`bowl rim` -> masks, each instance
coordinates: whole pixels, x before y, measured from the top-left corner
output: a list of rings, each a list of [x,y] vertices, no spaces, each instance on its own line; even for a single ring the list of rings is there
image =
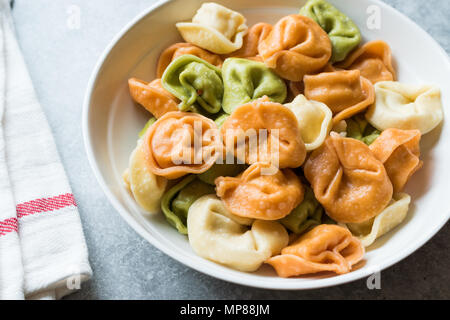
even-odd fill
[[[160,0],[137,15],[124,26],[112,39],[99,57],[89,79],[82,107],[82,132],[85,151],[92,171],[102,190],[113,207],[132,228],[137,233],[155,247],[179,262],[195,270],[218,279],[236,284],[257,288],[275,290],[306,290],[330,287],[344,284],[369,277],[373,274],[384,270],[404,259],[419,249],[442,229],[450,218],[450,209],[447,209],[447,219],[443,214],[443,219],[432,228],[430,232],[416,238],[416,241],[406,246],[395,256],[378,265],[378,269],[364,267],[346,274],[305,282],[299,281],[295,278],[286,279],[280,278],[278,282],[247,278],[240,273],[218,273],[210,269],[207,264],[200,264],[191,260],[162,243],[154,237],[128,213],[127,209],[122,205],[111,191],[102,175],[94,155],[93,147],[90,140],[91,132],[89,127],[90,111],[90,103],[99,74],[110,53],[126,33],[148,15],[159,8],[164,6],[174,0]],[[394,11],[404,22],[414,25],[421,36],[426,38],[433,43],[434,47],[447,61],[447,67],[450,68],[450,59],[447,53],[434,38],[410,18],[389,5],[379,0],[367,0],[385,9]]]

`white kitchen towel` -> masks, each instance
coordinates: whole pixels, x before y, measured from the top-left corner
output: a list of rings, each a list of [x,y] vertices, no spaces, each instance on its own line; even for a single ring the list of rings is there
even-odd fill
[[[72,194],[64,169],[60,161],[51,132],[44,114],[37,100],[34,89],[16,39],[8,0],[0,0],[0,164],[0,299],[58,299],[79,288],[81,283],[90,277],[92,273],[88,260],[87,249],[75,200]]]

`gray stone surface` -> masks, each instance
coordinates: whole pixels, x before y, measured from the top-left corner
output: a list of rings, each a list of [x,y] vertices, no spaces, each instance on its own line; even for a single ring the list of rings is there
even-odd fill
[[[80,124],[82,103],[88,79],[98,57],[113,36],[133,17],[155,1],[148,0],[15,0],[14,15],[19,40],[40,100],[44,108],[52,129],[75,195],[77,199],[89,249],[91,264],[95,273],[93,279],[83,285],[82,290],[72,295],[68,299],[273,299],[344,298],[380,299],[427,298],[450,299],[450,224],[446,225],[431,241],[413,255],[382,273],[382,289],[371,291],[366,288],[366,279],[338,287],[307,291],[272,291],[249,288],[220,281],[190,269],[170,258],[150,245],[130,228],[108,202],[94,178],[87,161],[83,147]],[[433,36],[449,54],[450,50],[450,0],[384,0],[389,4],[409,16]],[[69,29],[67,22],[72,4],[81,8],[81,24],[79,29]]]

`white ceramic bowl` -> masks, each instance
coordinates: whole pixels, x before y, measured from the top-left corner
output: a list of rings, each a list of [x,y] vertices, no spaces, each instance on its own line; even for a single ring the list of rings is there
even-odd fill
[[[97,64],[89,84],[84,104],[83,131],[87,154],[95,176],[112,204],[134,230],[156,247],[175,259],[188,266],[214,277],[244,285],[274,289],[309,289],[336,285],[359,279],[390,266],[414,252],[433,236],[448,221],[450,213],[450,129],[448,122],[424,137],[422,141],[424,168],[417,173],[409,183],[406,192],[412,195],[413,203],[407,218],[401,226],[380,239],[367,252],[364,265],[350,273],[338,276],[317,276],[287,279],[279,278],[269,266],[264,266],[256,273],[239,272],[206,260],[196,255],[190,247],[186,237],[177,233],[165,220],[162,214],[146,217],[123,186],[121,176],[128,163],[128,158],[136,143],[137,134],[150,116],[144,109],[134,105],[128,92],[127,81],[128,77],[137,77],[149,81],[154,79],[157,58],[163,49],[181,39],[175,27],[176,22],[190,19],[204,0],[175,0],[161,2],[149,8],[126,26],[107,48]],[[360,28],[365,41],[379,39],[385,40],[392,47],[400,82],[437,83],[442,90],[445,113],[448,118],[450,107],[450,64],[447,54],[428,34],[406,17],[378,0],[330,0],[340,9],[354,20]],[[296,13],[306,0],[230,0],[217,2],[245,14],[249,25],[262,21],[273,24],[284,15]],[[369,30],[367,26],[368,12],[372,13],[379,9],[381,17],[381,30]]]

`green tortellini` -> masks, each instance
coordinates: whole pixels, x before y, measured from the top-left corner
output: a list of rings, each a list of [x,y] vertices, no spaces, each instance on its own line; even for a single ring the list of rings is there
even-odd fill
[[[242,164],[221,164],[215,163],[210,169],[203,173],[198,175],[198,178],[202,181],[208,184],[215,186],[214,180],[220,176],[227,177],[234,177],[245,170],[249,166]]]
[[[361,141],[368,145],[372,144],[380,135],[382,133],[370,124],[368,122],[362,114],[358,114],[358,115],[346,120],[347,126],[347,137],[356,139]]]
[[[347,16],[325,0],[310,0],[300,9],[300,14],[309,17],[318,23],[328,34],[332,43],[333,51],[331,59],[331,63],[343,61],[351,51],[357,47],[361,41],[361,34],[355,23]]]
[[[162,77],[162,84],[164,88],[181,100],[181,102],[178,107],[182,111],[191,111],[196,110],[196,105],[203,109],[208,113],[213,114],[221,111],[221,104],[223,96],[224,88],[221,76],[221,70],[213,65],[193,55],[182,55],[170,63],[166,69]]]
[[[147,122],[143,128],[139,133],[138,135],[139,137],[140,138],[144,136],[146,132],[157,120],[155,117],[151,117],[153,118],[150,118],[148,122]]]
[[[161,203],[161,208],[169,223],[177,229],[182,234],[187,234],[187,217],[189,208],[197,199],[205,195],[215,193],[214,187],[201,181],[194,175],[189,175],[170,189],[163,195]]]
[[[282,103],[285,101],[287,94],[287,89],[284,81],[263,63],[247,59],[237,58],[227,58],[222,67],[222,73],[224,85],[224,93],[222,105],[223,109],[226,113],[231,114],[236,107],[262,97],[266,96],[272,101]]]
[[[291,231],[296,234],[301,234],[314,227],[318,225],[322,224],[322,217],[324,214],[324,209],[316,199],[312,190],[309,186],[306,186],[304,199],[301,204],[292,211],[289,215],[279,221],[285,226],[285,227]]]

